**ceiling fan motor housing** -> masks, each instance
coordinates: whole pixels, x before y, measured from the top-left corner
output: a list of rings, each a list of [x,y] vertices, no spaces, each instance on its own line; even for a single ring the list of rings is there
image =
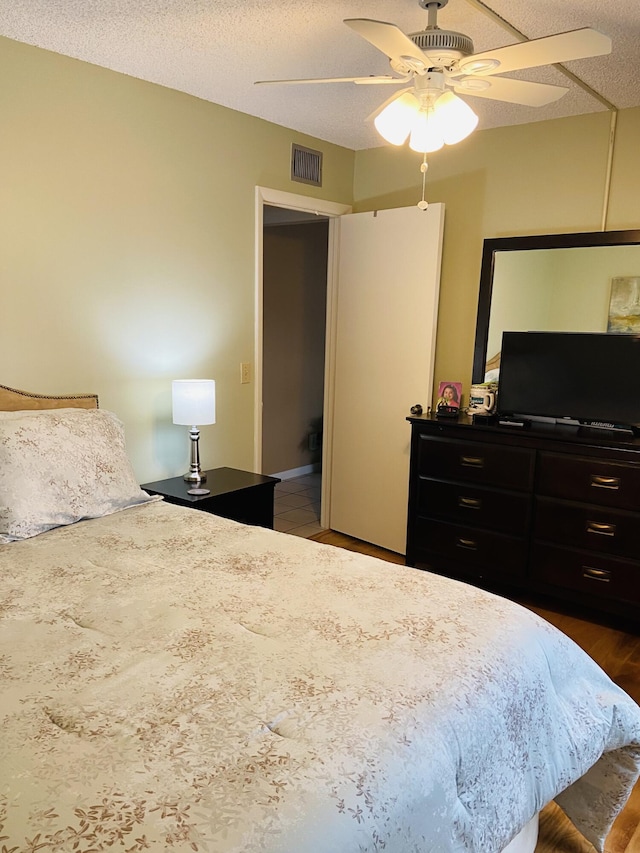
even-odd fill
[[[446,66],[462,58],[473,54],[474,48],[471,38],[461,33],[435,28],[425,30],[408,35],[412,42],[423,51],[434,65]]]

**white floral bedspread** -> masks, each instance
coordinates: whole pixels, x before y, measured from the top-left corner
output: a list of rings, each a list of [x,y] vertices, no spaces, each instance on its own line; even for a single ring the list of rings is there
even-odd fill
[[[559,802],[585,835],[598,846],[637,776],[640,759],[640,709],[570,640],[528,611],[477,589],[427,573],[159,502],[50,531],[30,540],[0,546],[0,844],[5,851],[175,850],[214,853],[437,853],[498,851],[546,803],[567,787]]]

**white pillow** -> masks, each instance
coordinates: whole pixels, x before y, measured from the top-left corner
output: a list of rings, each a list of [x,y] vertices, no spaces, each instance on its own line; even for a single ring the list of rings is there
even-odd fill
[[[492,382],[499,382],[500,368],[495,368],[490,370],[485,373],[484,380],[485,383]]]
[[[126,452],[123,423],[114,415],[106,410],[70,409],[36,411],[0,412],[0,543],[29,538],[58,526],[71,524],[81,519],[100,517],[130,506],[155,499],[139,488]]]

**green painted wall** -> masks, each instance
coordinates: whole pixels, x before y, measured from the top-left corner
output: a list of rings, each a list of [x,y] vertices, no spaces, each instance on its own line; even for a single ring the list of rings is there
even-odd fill
[[[115,411],[125,422],[128,450],[141,482],[179,473],[188,465],[187,431],[171,424],[170,379],[209,376],[217,381],[217,424],[202,429],[202,466],[253,467],[253,385],[239,385],[239,362],[254,362],[255,292],[255,185],[346,203],[352,202],[354,152],[162,87],[0,37],[0,160],[2,167],[0,202],[0,286],[1,290],[0,383],[40,393],[98,392],[102,407]],[[290,149],[292,141],[323,151],[324,186],[320,189],[290,181]]]
[[[239,385],[239,363],[254,360],[255,186],[348,204],[362,210],[417,204],[421,191],[420,156],[390,147],[354,152],[165,88],[0,37],[0,91],[2,186],[0,194],[0,383],[41,393],[98,392],[103,407],[116,411],[125,423],[130,456],[141,481],[179,473],[187,462],[188,442],[183,430],[170,424],[170,379],[203,376],[217,379],[218,424],[202,429],[202,465],[253,466],[253,385]],[[467,141],[430,156],[426,198],[447,205],[435,377],[470,382],[482,242],[485,237],[600,229],[603,214],[610,121],[604,113],[473,133]],[[640,227],[639,108],[619,113],[606,227],[610,229]],[[320,190],[289,181],[290,144],[294,142],[322,150],[324,185]]]
[[[601,113],[477,132],[458,145],[429,155],[426,195],[430,202],[444,202],[446,209],[435,374],[435,379],[459,380],[470,386],[482,246],[484,238],[519,235],[600,230],[605,206],[605,193],[610,130],[610,114]],[[420,154],[390,147],[357,152],[354,189],[354,210],[359,211],[416,204],[421,196]],[[617,121],[609,203],[606,207],[606,230],[640,228],[640,161],[636,153],[640,129],[640,109],[622,110]]]

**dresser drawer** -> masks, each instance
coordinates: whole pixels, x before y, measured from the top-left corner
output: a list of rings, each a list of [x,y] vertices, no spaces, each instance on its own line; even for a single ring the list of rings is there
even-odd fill
[[[603,599],[621,601],[636,605],[640,603],[640,563],[592,553],[576,551],[555,546],[536,543],[533,550],[533,566],[531,574],[532,578],[550,585],[580,592]]]
[[[640,515],[615,509],[572,503],[545,498],[537,498],[534,529],[534,538],[591,551],[635,558],[640,557]]]
[[[539,460],[537,490],[539,494],[598,505],[632,508],[640,510],[640,465],[615,463],[599,459],[560,454],[542,453]]]
[[[420,477],[418,483],[418,510],[420,515],[452,522],[468,526],[481,527],[510,533],[516,536],[524,536],[529,520],[530,496],[525,493],[501,491],[481,488],[472,484],[449,483]]]
[[[446,573],[448,562],[464,567],[469,575],[479,575],[484,574],[498,579],[523,577],[526,563],[526,547],[525,540],[491,531],[426,519],[418,519],[416,526],[416,536],[415,549],[420,554],[429,554],[437,558],[437,564]]]
[[[455,480],[524,491],[530,490],[532,486],[535,455],[534,451],[522,448],[508,447],[480,442],[471,442],[434,438],[420,434],[418,446],[418,472],[422,475],[438,479]]]

